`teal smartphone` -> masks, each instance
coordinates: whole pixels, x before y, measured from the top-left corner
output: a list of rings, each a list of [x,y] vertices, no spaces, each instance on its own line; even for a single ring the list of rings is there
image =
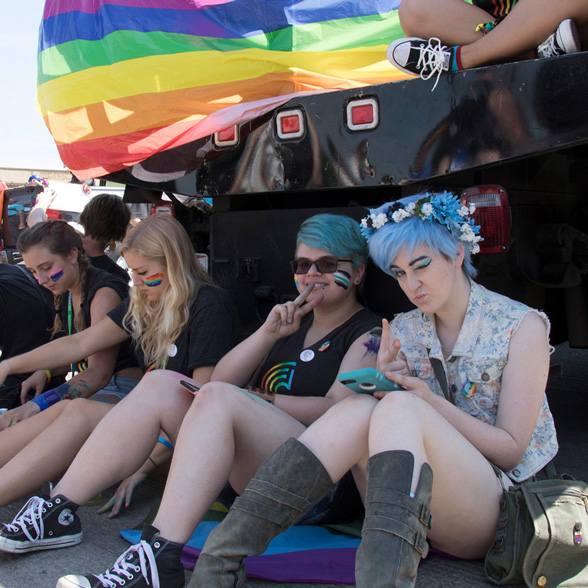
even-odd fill
[[[341,383],[358,393],[371,394],[377,391],[387,391],[404,390],[400,385],[386,378],[384,375],[374,368],[365,368],[340,374],[338,378]]]

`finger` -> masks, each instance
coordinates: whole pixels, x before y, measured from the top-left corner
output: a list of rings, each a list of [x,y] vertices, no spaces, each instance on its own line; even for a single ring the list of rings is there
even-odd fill
[[[401,348],[401,344],[399,340],[400,339],[395,338],[392,343],[391,354],[391,361],[393,362],[397,360],[397,357],[399,352]]]
[[[394,372],[388,371],[384,374],[387,378],[399,384],[403,387],[408,390],[415,390],[420,387],[424,383],[418,377],[400,374],[399,372]]]
[[[98,508],[97,514],[103,514],[108,511],[114,506],[115,502],[115,498],[113,497],[108,501],[99,509]]]
[[[308,313],[315,307],[324,299],[324,295],[320,294],[314,297],[300,308],[298,308],[294,314],[294,321],[299,320]]]
[[[314,288],[316,284],[312,282],[308,284],[308,285],[300,294],[294,301],[294,304],[298,307],[302,306],[302,305],[306,300]]]
[[[384,318],[382,321],[382,330],[380,347],[378,355],[382,354],[386,354],[389,350],[390,342],[390,329],[389,322]]]

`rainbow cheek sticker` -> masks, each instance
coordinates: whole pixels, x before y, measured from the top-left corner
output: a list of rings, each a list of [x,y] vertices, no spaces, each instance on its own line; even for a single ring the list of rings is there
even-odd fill
[[[467,381],[463,385],[462,389],[462,393],[466,398],[470,398],[474,396],[477,390],[475,384],[471,382]]]
[[[61,278],[63,277],[64,273],[63,269],[60,268],[49,274],[51,281],[55,283],[56,282]]]
[[[295,274],[294,277],[295,286],[298,287],[299,282],[298,275]]]
[[[149,287],[154,287],[159,286],[162,282],[164,277],[164,273],[160,273],[147,277],[143,280],[144,284]]]

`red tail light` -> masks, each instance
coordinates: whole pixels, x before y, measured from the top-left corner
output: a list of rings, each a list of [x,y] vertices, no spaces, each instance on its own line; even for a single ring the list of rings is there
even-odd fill
[[[466,188],[461,195],[461,200],[464,205],[474,204],[476,208],[473,218],[476,225],[480,225],[480,235],[484,238],[480,243],[480,253],[485,254],[502,252],[508,249],[510,241],[510,211],[507,191],[503,187],[496,185],[482,185]]]
[[[163,201],[159,201],[152,204],[151,211],[151,215],[160,213],[169,214],[175,216],[173,205],[171,202]]]
[[[46,213],[47,220],[61,220],[62,216],[60,211],[52,209],[48,209],[47,208]]]

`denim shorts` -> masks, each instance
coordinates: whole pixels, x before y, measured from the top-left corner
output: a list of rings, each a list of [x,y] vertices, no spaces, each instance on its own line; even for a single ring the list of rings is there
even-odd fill
[[[134,387],[138,384],[140,380],[133,378],[118,376],[112,376],[108,384],[103,388],[92,395],[89,399],[95,401],[109,403],[109,397],[114,396],[121,400],[132,391]]]

